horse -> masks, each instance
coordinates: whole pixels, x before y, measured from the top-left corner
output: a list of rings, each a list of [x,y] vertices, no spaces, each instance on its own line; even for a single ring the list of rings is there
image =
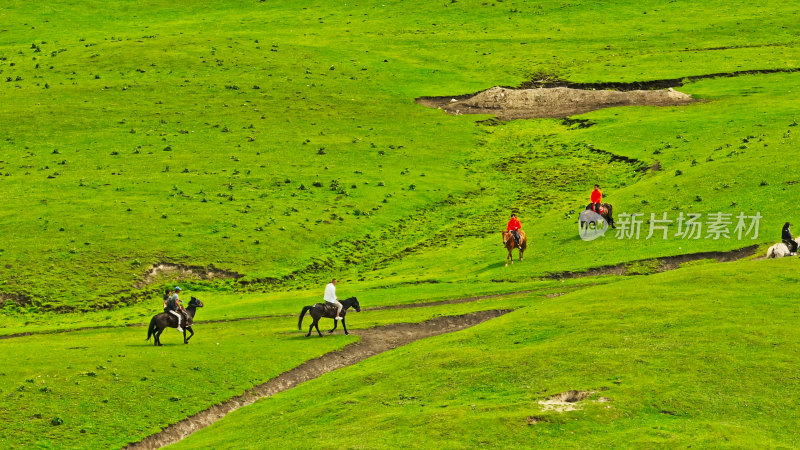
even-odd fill
[[[519,260],[522,261],[523,259],[523,254],[527,245],[526,236],[525,231],[519,230],[520,238],[520,243],[519,247],[516,247],[516,243],[510,230],[502,233],[503,237],[503,241],[504,245],[508,251],[507,261],[505,265],[509,266],[509,259],[513,265],[513,260],[512,251],[515,247],[519,249]]]
[[[782,242],[771,246],[768,250],[766,256],[768,258],[780,258],[794,255],[789,248],[785,243]],[[799,237],[794,241],[800,245],[800,237]]]
[[[334,304],[317,303],[317,304],[303,307],[299,317],[298,325],[298,329],[302,330],[302,322],[305,314],[309,311],[313,321],[306,336],[308,338],[315,327],[320,337],[323,336],[319,328],[318,323],[321,318],[335,318],[337,310]],[[348,308],[353,307],[357,312],[361,311],[360,305],[356,297],[351,297],[340,302],[342,305],[342,310],[340,314],[342,324],[344,329],[345,335],[349,335],[345,322],[346,313]],[[338,321],[334,320],[334,327],[328,333],[332,333],[337,329]]]
[[[607,221],[611,228],[616,228],[614,224],[613,215],[613,209],[612,205],[605,203],[601,203],[599,208],[595,212],[599,214]],[[594,211],[593,203],[589,203],[585,209],[586,210],[590,210]]]
[[[148,329],[147,342],[153,336],[155,346],[161,346],[160,337],[164,329],[168,327],[173,328],[177,328],[178,324],[178,319],[171,313],[164,312],[156,315],[151,319]],[[192,297],[186,309],[187,314],[191,320],[194,318],[197,307],[203,307],[204,305],[199,299]],[[184,338],[184,344],[188,344],[190,339],[194,333],[191,326],[184,326],[183,336]],[[187,329],[191,334],[187,339],[186,333]]]
[[[590,209],[582,211],[579,215],[579,231],[581,239],[588,241],[603,235],[608,228],[608,224],[604,218],[599,214]],[[588,233],[593,230],[592,234]]]

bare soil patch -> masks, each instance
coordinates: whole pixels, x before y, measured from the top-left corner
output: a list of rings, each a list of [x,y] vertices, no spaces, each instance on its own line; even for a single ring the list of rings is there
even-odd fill
[[[155,264],[147,271],[139,282],[135,286],[138,290],[151,284],[159,278],[168,277],[172,279],[177,278],[185,280],[190,279],[203,280],[226,279],[238,279],[245,276],[236,272],[217,268],[212,265],[205,266],[194,266],[178,264],[164,263]]]
[[[438,97],[420,97],[415,100],[422,105],[441,109],[451,114],[491,114],[502,120],[530,118],[562,118],[599,109],[617,106],[639,105],[644,106],[676,106],[688,104],[697,101],[686,94],[673,90],[686,83],[707,79],[779,73],[792,73],[800,71],[800,67],[790,68],[749,70],[688,76],[680,78],[647,81],[580,83],[564,80],[552,75],[541,74],[534,79],[523,83],[517,88],[503,87],[496,87],[474,94]],[[729,47],[714,48],[725,49]]]
[[[578,403],[586,399],[594,393],[593,391],[583,391],[572,390],[554,395],[544,400],[539,401],[539,404],[543,406],[543,411],[553,410],[559,412],[571,411],[579,409]]]
[[[587,90],[564,87],[546,88],[518,89],[494,87],[467,97],[420,97],[415,101],[426,106],[438,108],[450,114],[492,114],[503,120],[535,118],[562,118],[608,107],[637,105],[644,106],[675,106],[686,105],[697,101],[689,95],[670,88],[659,90],[635,90],[627,91],[605,90]]]
[[[159,433],[150,436],[139,442],[131,444],[125,448],[140,449],[155,449],[180,441],[193,433],[214,423],[233,411],[250,404],[261,398],[271,396],[332,371],[355,364],[377,354],[408,344],[417,340],[465,329],[510,312],[510,310],[492,310],[457,316],[445,316],[414,324],[395,324],[364,330],[358,330],[353,333],[360,337],[359,342],[347,346],[341,350],[329,353],[307,362],[264,383],[246,391],[245,393],[167,427]],[[309,343],[310,346],[315,338],[311,337]]]
[[[31,304],[31,299],[26,295],[18,293],[0,293],[0,307],[4,305],[8,302],[13,303],[19,306],[26,306]]]

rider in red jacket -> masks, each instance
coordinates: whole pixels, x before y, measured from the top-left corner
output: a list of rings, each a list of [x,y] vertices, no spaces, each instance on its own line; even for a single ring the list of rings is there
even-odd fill
[[[599,188],[599,185],[595,184],[594,189],[591,194],[590,199],[591,204],[592,202],[592,208],[594,212],[599,213],[598,207],[602,202],[602,193]]]
[[[519,247],[520,243],[520,236],[519,231],[521,228],[521,224],[515,214],[512,214],[507,226],[507,231],[510,231],[514,238],[516,247]]]

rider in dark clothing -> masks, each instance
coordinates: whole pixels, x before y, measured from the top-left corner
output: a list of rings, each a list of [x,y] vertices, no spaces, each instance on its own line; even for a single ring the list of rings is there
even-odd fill
[[[782,239],[783,243],[787,245],[791,253],[796,253],[798,248],[798,244],[794,239],[790,230],[791,223],[787,222],[783,225],[782,234]]]
[[[179,332],[183,332],[183,327],[185,327],[187,323],[187,317],[182,310],[179,298],[177,294],[180,290],[180,288],[175,288],[175,294],[171,295],[165,302],[165,312],[172,314],[177,317],[178,323],[177,329]],[[183,322],[183,326],[181,325]]]
[[[171,288],[167,288],[165,291],[163,298],[163,306],[164,312],[169,312],[168,307],[167,309],[167,304],[171,297],[173,292]]]

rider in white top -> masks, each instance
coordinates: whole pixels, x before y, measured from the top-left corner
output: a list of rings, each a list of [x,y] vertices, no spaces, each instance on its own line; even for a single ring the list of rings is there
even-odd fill
[[[327,284],[325,288],[324,299],[325,302],[335,305],[337,308],[337,314],[334,320],[341,320],[340,314],[343,306],[338,300],[336,296],[336,290],[335,285],[337,284],[337,280],[333,279],[331,283]]]

